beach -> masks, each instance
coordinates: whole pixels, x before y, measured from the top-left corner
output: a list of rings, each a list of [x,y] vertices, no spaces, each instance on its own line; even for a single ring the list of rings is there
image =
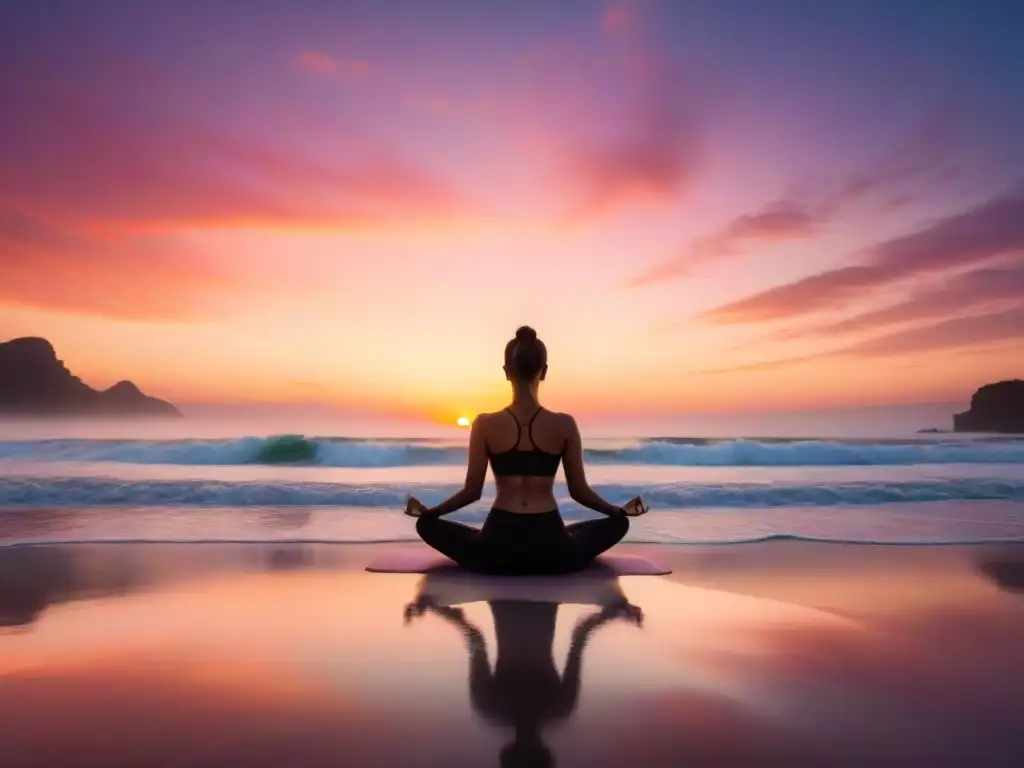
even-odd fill
[[[78,435],[12,433],[0,442],[0,734],[4,766],[665,766],[1017,766],[1024,758],[1018,710],[1024,683],[1024,441],[962,434],[751,438],[588,438],[587,479],[614,504],[642,492],[653,511],[635,520],[616,553],[637,554],[672,570],[671,575],[508,580],[468,576],[371,573],[365,567],[381,553],[419,546],[412,521],[400,512],[408,493],[435,504],[461,485],[466,459],[464,438],[330,437],[349,433],[326,425],[321,437],[260,432],[247,423],[215,435],[184,424],[176,434],[150,426],[86,428]],[[566,521],[594,516],[573,501],[559,472],[554,492]],[[490,487],[483,499],[451,517],[478,526],[488,511]]]
[[[671,576],[578,577],[568,580],[519,580],[367,573],[364,568],[378,553],[404,544],[92,544],[6,547],[0,550],[0,732],[5,766],[444,765],[672,766],[677,765],[1018,765],[1024,752],[1018,709],[1024,678],[1024,547],[1014,545],[915,547],[770,542],[706,547],[628,544],[620,548],[673,568]],[[643,617],[625,611],[593,618],[621,597]],[[501,683],[501,667],[517,669],[515,684]],[[574,655],[580,663],[576,683],[566,671]],[[426,594],[433,609],[408,611]]]

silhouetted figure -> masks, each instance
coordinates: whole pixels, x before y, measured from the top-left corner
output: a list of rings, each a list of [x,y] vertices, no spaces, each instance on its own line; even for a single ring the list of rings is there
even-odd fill
[[[546,347],[532,328],[523,326],[505,348],[504,374],[513,387],[512,403],[500,412],[478,415],[471,428],[466,480],[463,488],[436,507],[426,508],[418,499],[410,497],[405,513],[417,518],[416,531],[425,542],[465,568],[485,573],[506,574],[567,573],[588,567],[598,555],[615,545],[628,533],[629,517],[644,514],[648,509],[639,496],[622,506],[612,505],[593,490],[586,479],[580,433],[572,415],[546,411],[539,403],[539,387],[548,372]],[[495,478],[497,498],[481,530],[441,518],[480,499],[489,462]],[[569,492],[574,501],[601,514],[604,518],[564,525],[554,494],[554,477],[562,463]]]
[[[502,749],[499,760],[502,767],[523,766],[541,768],[555,765],[554,756],[543,741],[541,730],[544,725],[569,718],[576,709],[579,695],[583,650],[594,631],[613,620],[626,619],[641,627],[643,613],[625,598],[614,576],[587,580],[573,602],[591,602],[604,606],[579,622],[573,630],[571,645],[562,675],[557,672],[552,653],[559,602],[513,599],[503,597],[500,586],[468,585],[468,594],[455,582],[446,582],[444,576],[427,575],[421,583],[419,596],[404,609],[406,623],[429,611],[443,618],[459,630],[467,644],[469,655],[469,683],[471,703],[477,713],[492,724],[514,728],[514,740]],[[497,644],[497,658],[492,672],[484,636],[452,601],[473,601],[489,591],[492,597],[487,600],[493,617]],[[534,591],[542,595],[549,587],[539,583]]]

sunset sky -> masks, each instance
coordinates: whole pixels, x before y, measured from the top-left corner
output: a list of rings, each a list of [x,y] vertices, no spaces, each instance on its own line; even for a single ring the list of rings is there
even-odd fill
[[[848,0],[397,2],[179,0],[175,2],[14,0],[0,7],[0,339],[45,335],[74,372],[98,388],[128,377],[148,392],[179,402],[315,402],[396,415],[448,418],[502,405],[501,352],[518,324],[531,323],[549,346],[551,407],[590,412],[664,412],[781,409],[966,399],[980,383],[1024,374],[1024,5],[1011,0]]]

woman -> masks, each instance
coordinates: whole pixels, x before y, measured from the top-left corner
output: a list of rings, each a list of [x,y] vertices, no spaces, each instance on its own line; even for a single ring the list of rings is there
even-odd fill
[[[437,506],[428,508],[415,498],[410,498],[405,513],[417,518],[416,531],[425,542],[465,568],[483,573],[518,574],[568,573],[586,568],[597,556],[619,542],[629,529],[629,518],[649,511],[639,496],[620,507],[607,502],[590,487],[585,477],[581,436],[572,416],[547,411],[539,404],[538,389],[547,372],[547,351],[531,327],[519,327],[515,338],[506,345],[504,371],[513,388],[512,405],[499,412],[477,416],[472,425],[465,487]],[[482,530],[440,518],[480,499],[489,460],[495,478],[497,495]],[[562,462],[570,496],[578,503],[602,514],[605,518],[564,525],[554,494],[554,476]]]

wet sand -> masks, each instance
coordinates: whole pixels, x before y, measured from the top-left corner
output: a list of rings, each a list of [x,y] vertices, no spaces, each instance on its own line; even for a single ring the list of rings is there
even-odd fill
[[[624,546],[675,568],[672,576],[539,580],[510,589],[503,581],[363,572],[380,545],[85,545],[0,549],[0,764],[6,766],[665,766],[772,765],[1015,766],[1024,764],[1024,547],[881,547],[779,542],[726,547]]]

